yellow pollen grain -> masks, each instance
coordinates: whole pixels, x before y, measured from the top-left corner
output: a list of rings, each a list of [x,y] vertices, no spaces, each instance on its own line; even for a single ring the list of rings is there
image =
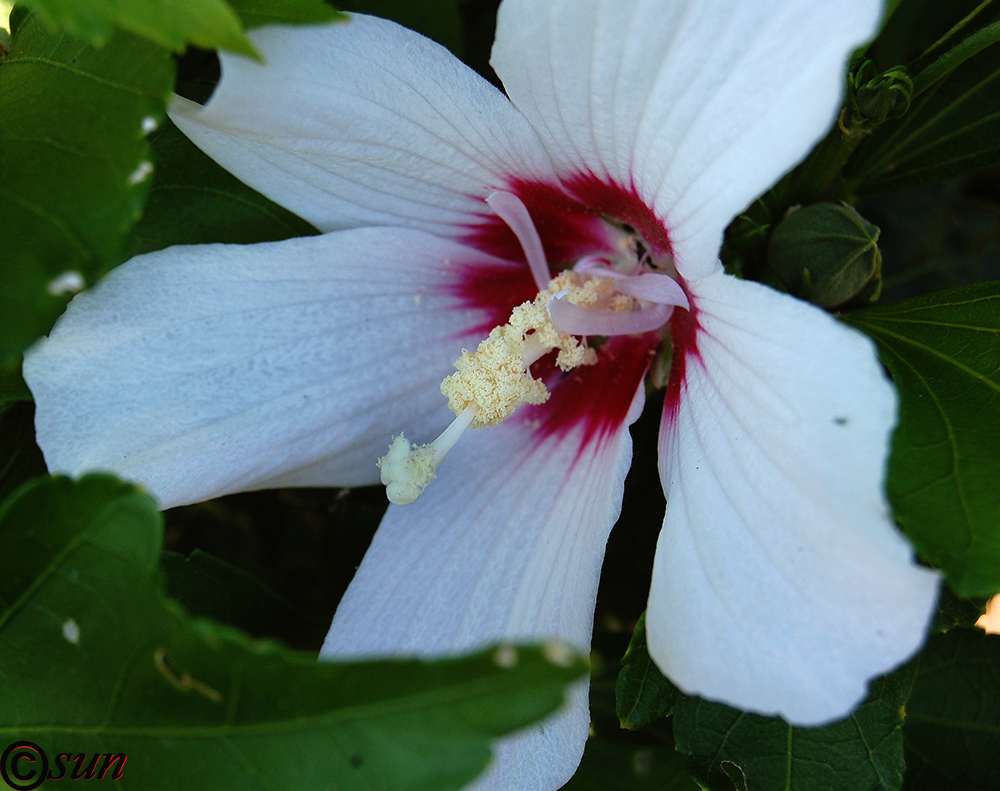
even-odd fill
[[[591,305],[613,293],[613,284],[607,283],[607,278],[586,278],[574,272],[565,272],[553,279],[547,290],[538,294],[533,300],[515,307],[507,324],[493,329],[488,337],[480,343],[475,353],[464,350],[455,364],[456,372],[442,382],[441,391],[449,399],[449,406],[457,416],[471,405],[477,411],[470,427],[496,426],[508,419],[520,405],[544,403],[550,395],[544,384],[531,376],[529,368],[532,363],[551,350],[558,350],[556,363],[562,371],[596,363],[596,352],[582,345],[574,336],[559,332],[550,320],[547,307],[549,300],[554,293],[568,290],[567,298],[578,304]]]
[[[592,307],[600,301],[609,298],[614,292],[613,281],[608,278],[592,277],[576,288],[572,288],[566,298],[570,303],[586,307]]]
[[[417,499],[424,489],[436,476],[436,459],[434,449],[429,445],[411,446],[402,433],[394,437],[387,454],[377,460],[376,465],[382,472],[382,482],[387,488],[387,492],[391,501],[397,503],[409,503]]]
[[[635,301],[632,297],[622,294],[615,294],[609,302],[608,309],[618,311],[626,311],[632,309]]]

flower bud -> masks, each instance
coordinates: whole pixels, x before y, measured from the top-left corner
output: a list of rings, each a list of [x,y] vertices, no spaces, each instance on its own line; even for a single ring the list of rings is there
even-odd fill
[[[891,118],[898,118],[908,110],[913,92],[913,82],[903,66],[896,66],[883,72],[878,72],[872,61],[864,60],[848,74],[848,89],[846,99],[848,111],[843,119],[851,129],[870,129]]]
[[[768,265],[791,293],[825,308],[832,308],[856,299],[876,300],[881,290],[881,256],[877,243],[881,230],[860,216],[853,208],[833,203],[820,203],[791,211],[774,230],[768,246]]]

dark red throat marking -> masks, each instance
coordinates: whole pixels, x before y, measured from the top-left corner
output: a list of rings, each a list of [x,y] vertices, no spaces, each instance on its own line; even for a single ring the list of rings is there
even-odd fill
[[[626,187],[601,179],[590,173],[582,173],[554,184],[514,178],[499,188],[514,194],[525,204],[539,233],[550,267],[563,268],[586,256],[615,253],[616,232],[608,219],[628,225],[640,234],[649,250],[660,256],[672,252],[666,228],[631,186]],[[573,428],[582,428],[585,445],[608,438],[621,428],[660,342],[660,332],[610,338],[599,348],[597,365],[578,368],[565,375],[554,367],[551,355],[534,364],[533,373],[544,380],[552,395],[544,405],[523,408],[516,418],[537,425],[540,439],[568,434]],[[468,330],[484,338],[492,328],[506,323],[514,307],[535,297],[536,290],[519,241],[507,224],[485,207],[479,222],[469,226],[462,240],[472,248],[511,264],[486,263],[479,265],[470,262],[463,267],[452,293],[467,307],[482,312],[483,322]],[[693,352],[697,323],[685,310],[677,309],[670,323],[675,339],[675,353],[667,399],[679,393],[687,352]]]

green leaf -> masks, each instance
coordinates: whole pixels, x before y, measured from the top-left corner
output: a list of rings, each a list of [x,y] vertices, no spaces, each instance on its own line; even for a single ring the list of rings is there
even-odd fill
[[[869,697],[848,718],[819,728],[794,727],[779,718],[751,714],[693,697],[679,699],[674,712],[674,734],[677,750],[689,754],[688,769],[701,786],[712,791],[786,791],[793,788],[814,791],[863,791],[899,789],[904,771],[902,728],[903,708],[910,693],[915,666],[911,662],[891,674],[871,682]]]
[[[173,62],[168,52],[133,36],[117,34],[99,51],[67,35],[51,36],[36,17],[30,16],[15,27],[11,53],[0,62],[0,233],[4,248],[4,287],[0,293],[0,315],[5,316],[0,335],[0,370],[9,375],[17,366],[20,353],[50,327],[74,290],[119,263],[124,236],[140,214],[149,184],[149,147],[144,134],[161,117],[173,83]]]
[[[175,552],[162,552],[160,566],[164,573],[166,593],[185,607],[189,613],[241,629],[255,637],[277,637],[289,642],[301,629],[306,618],[287,601],[249,574],[197,548],[188,557]]]
[[[993,282],[941,292],[891,305],[870,308],[847,315],[846,321],[873,337],[900,393],[900,413],[889,464],[888,491],[897,520],[925,558],[943,570],[950,584],[960,596],[988,595],[1000,589],[1000,456],[996,449],[1000,431],[1000,283]]]
[[[1000,47],[994,46],[979,53],[913,100],[908,112],[899,119],[881,124],[858,148],[844,169],[849,193],[866,194],[905,189],[959,177],[1000,163],[1000,136],[997,131],[1000,118]]]
[[[563,791],[697,791],[698,787],[686,773],[684,756],[664,745],[635,745],[590,737],[580,767],[568,784],[563,787]]]
[[[344,16],[322,0],[212,0],[129,0],[128,4],[115,0],[23,0],[24,4],[33,9],[52,31],[64,30],[101,47],[107,42],[116,26],[147,39],[160,46],[180,53],[190,44],[206,49],[224,49],[256,57],[256,52],[243,30],[270,24],[309,24],[329,22]]]
[[[957,67],[983,50],[1000,41],[1000,20],[996,20],[966,35],[967,31],[963,30],[956,37],[954,41],[949,41],[944,50],[937,50],[924,56],[930,60],[925,64],[912,64],[914,95],[922,93],[939,80],[953,72]],[[996,0],[989,0],[995,4]]]
[[[884,28],[891,19],[898,8],[902,0],[886,0],[885,7],[881,24]]]
[[[0,741],[29,740],[41,746],[53,760],[58,753],[126,753],[125,783],[140,789],[217,788],[308,790],[320,788],[432,791],[462,787],[487,765],[492,740],[552,713],[562,702],[565,685],[587,672],[584,658],[549,647],[506,648],[439,662],[392,660],[339,664],[317,663],[313,655],[295,654],[207,620],[193,618],[163,596],[156,583],[162,524],[154,501],[138,489],[105,475],[92,475],[75,482],[59,477],[26,485],[0,509],[0,664]]]
[[[892,0],[891,5],[887,3],[887,13],[884,17],[884,27],[866,54],[877,62],[881,70],[912,62],[944,37],[969,14],[982,4],[982,0],[950,0],[946,4],[936,0]]]
[[[32,395],[23,379],[20,365],[13,365],[6,370],[0,369],[0,403],[8,401],[28,401],[32,400]]]
[[[985,611],[988,599],[984,597],[969,599],[959,597],[946,584],[941,586],[940,595],[936,612],[930,628],[931,632],[945,632],[957,627],[970,628],[974,626]]]
[[[947,633],[932,636],[921,653],[912,695],[907,705],[903,735],[906,748],[907,768],[905,788],[909,791],[986,791],[1000,787],[1000,672],[1000,636],[989,635],[978,629],[956,629]]]
[[[233,9],[223,0],[130,0],[126,4],[116,0],[22,0],[25,5],[33,9],[52,31],[65,30],[98,46],[104,46],[116,26],[145,38],[158,45],[174,51],[182,51],[189,42],[206,49],[222,48],[250,55],[257,54],[244,35],[240,21]]]
[[[41,452],[35,443],[34,420],[34,405],[28,402],[0,404],[0,502],[4,499],[22,484],[30,478],[46,474],[47,470]]]
[[[317,24],[346,19],[345,16],[323,0],[230,0],[229,4],[240,18],[247,30],[269,24]]]
[[[668,716],[672,710],[680,692],[658,669],[648,654],[645,629],[645,613],[641,613],[622,661],[622,668],[618,676],[615,692],[617,704],[617,715],[623,729],[638,730],[644,728],[657,719]]]
[[[166,121],[151,137],[156,171],[143,217],[132,229],[129,244],[130,256],[178,244],[218,243],[251,243],[277,240],[318,233],[310,224],[259,194],[219,166],[199,149],[170,122]]]
[[[883,304],[890,304],[928,293],[1000,279],[1000,202],[982,199],[974,192],[977,179],[952,182],[904,192],[871,197],[858,204],[858,211],[883,229],[879,243],[883,253]]]

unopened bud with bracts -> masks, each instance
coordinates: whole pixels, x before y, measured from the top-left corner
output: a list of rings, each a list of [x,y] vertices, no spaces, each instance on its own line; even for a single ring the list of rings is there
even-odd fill
[[[774,230],[768,247],[768,266],[792,294],[825,308],[833,308],[857,299],[872,301],[877,298],[881,290],[881,254],[878,247],[880,229],[860,216],[853,208],[833,203],[820,203],[791,211]]]

